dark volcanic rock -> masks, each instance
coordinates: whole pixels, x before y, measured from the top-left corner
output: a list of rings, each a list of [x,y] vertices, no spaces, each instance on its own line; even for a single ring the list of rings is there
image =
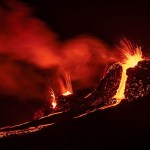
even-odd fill
[[[112,98],[116,93],[120,83],[122,71],[122,66],[119,64],[115,64],[111,66],[110,67],[106,73],[106,74],[99,82],[97,86],[93,91],[83,98],[82,99],[77,96],[78,95],[73,94],[66,96],[62,96],[58,97],[57,101],[58,103],[57,108],[53,111],[65,111],[70,110],[78,113],[82,113],[88,111],[99,108],[104,106],[109,105],[116,102],[116,100]]]
[[[120,83],[122,72],[122,66],[118,64],[115,64],[111,66],[110,67],[107,72],[104,78],[101,79],[97,87],[88,98],[89,99],[93,101],[93,105],[96,105],[98,103],[102,103],[103,107],[104,105],[108,105],[115,102],[113,98],[113,97],[116,93]]]
[[[128,78],[126,83],[125,96],[127,100],[132,101],[130,100],[135,100],[147,95],[150,94],[150,60],[143,60],[145,61],[140,61],[137,66],[133,68],[129,68],[127,71]]]
[[[111,66],[110,67],[106,73],[106,74],[99,82],[96,88],[92,91],[87,94],[87,96],[81,98],[81,97],[76,94],[71,94],[66,96],[60,95],[57,99],[57,104],[56,109],[49,108],[51,112],[52,113],[60,111],[70,111],[80,114],[78,113],[82,113],[108,105],[116,102],[113,98],[113,97],[117,91],[118,87],[119,87],[122,71],[122,66],[119,64],[115,64]]]
[[[63,96],[65,95],[61,95],[57,98],[57,102],[58,108],[57,106],[57,111],[64,111],[72,109],[72,106],[74,108],[76,104],[80,103],[81,99],[75,94],[69,94],[71,95]]]
[[[122,68],[121,65],[117,64],[113,64],[115,65],[110,66],[104,78],[101,79],[98,84],[96,88],[90,93],[82,99],[78,98],[77,96],[73,94],[68,96],[60,96],[57,101],[58,101],[58,106],[56,110],[72,110],[79,113],[80,112],[90,111],[90,110],[105,106],[116,102],[113,98],[113,97],[117,91],[117,90],[119,86],[122,72]]]

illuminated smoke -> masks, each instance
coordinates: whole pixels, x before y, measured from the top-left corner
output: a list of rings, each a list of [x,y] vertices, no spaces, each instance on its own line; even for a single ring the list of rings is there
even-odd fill
[[[96,82],[96,78],[104,75],[106,67],[110,64],[118,60],[117,51],[115,53],[112,48],[102,41],[92,37],[88,36],[79,36],[72,39],[61,42],[58,39],[56,34],[50,30],[48,26],[42,21],[36,18],[31,15],[32,11],[24,4],[14,1],[7,2],[3,2],[3,4],[0,8],[0,68],[0,83],[1,81],[0,87],[1,91],[7,94],[15,95],[22,99],[32,98],[35,99],[42,99],[46,93],[45,88],[45,80],[41,74],[49,70],[53,71],[57,69],[56,74],[61,70],[67,70],[70,74],[72,83],[75,89],[93,86]]]

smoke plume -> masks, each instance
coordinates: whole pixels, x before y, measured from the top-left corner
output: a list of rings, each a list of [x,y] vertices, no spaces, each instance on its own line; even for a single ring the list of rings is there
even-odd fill
[[[46,92],[45,80],[43,76],[43,72],[49,71],[54,73],[48,75],[55,78],[50,78],[54,84],[56,79],[55,75],[63,73],[63,71],[69,71],[71,79],[73,84],[73,88],[76,90],[80,88],[88,87],[92,86],[96,83],[96,79],[103,76],[108,65],[118,60],[117,53],[108,45],[104,41],[88,36],[79,36],[69,40],[63,41],[63,42],[59,40],[57,34],[51,31],[50,27],[47,26],[45,22],[35,17],[33,17],[31,9],[26,5],[16,1],[11,1],[7,2],[3,2],[0,8],[0,75],[0,87],[1,93],[6,94],[14,95],[22,99],[29,99],[29,97],[35,99],[42,99]]]

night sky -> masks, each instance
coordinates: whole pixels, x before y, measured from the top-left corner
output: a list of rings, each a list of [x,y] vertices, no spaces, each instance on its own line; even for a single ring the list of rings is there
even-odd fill
[[[35,15],[45,21],[49,26],[54,31],[59,35],[60,39],[68,39],[72,37],[77,36],[81,34],[87,34],[95,36],[107,41],[113,44],[122,38],[125,37],[134,42],[136,42],[148,50],[150,46],[149,43],[149,30],[150,23],[149,19],[150,15],[149,5],[144,3],[136,2],[120,2],[116,1],[112,2],[98,1],[91,1],[87,2],[83,1],[79,2],[80,1],[63,1],[35,0],[27,1],[29,0],[23,0],[28,4],[34,8],[35,8]]]

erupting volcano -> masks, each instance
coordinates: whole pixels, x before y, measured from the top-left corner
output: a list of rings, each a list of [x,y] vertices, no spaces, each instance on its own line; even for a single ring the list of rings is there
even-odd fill
[[[125,40],[120,42],[122,47],[123,57],[124,59],[122,63],[119,64],[122,66],[122,71],[120,83],[116,93],[114,97],[112,98],[116,99],[116,103],[112,105],[104,107],[104,108],[113,106],[118,105],[121,101],[121,100],[126,98],[124,92],[125,94],[126,82],[128,77],[127,74],[127,70],[130,68],[134,68],[138,63],[139,62],[143,60],[142,56],[142,52],[140,48],[134,48],[132,44],[127,40],[125,38]]]
[[[125,45],[124,50],[124,54],[126,58],[125,57],[125,62],[121,64],[122,68],[122,74],[120,84],[116,94],[114,97],[115,99],[116,97],[118,104],[120,100],[125,98],[124,91],[125,93],[125,89],[127,78],[127,73],[126,75],[127,69],[135,67],[138,63],[138,62],[143,60],[142,57],[142,53],[141,49],[138,48],[134,49],[133,49],[131,44],[128,42],[130,45]]]
[[[9,126],[6,122],[6,126],[0,128],[0,138],[7,137],[14,135],[20,135],[38,131],[47,127],[56,125],[85,116],[94,112],[104,112],[104,109],[108,110],[118,108],[122,101],[126,102],[130,105],[129,101],[139,101],[143,98],[150,95],[150,79],[149,75],[150,69],[150,59],[143,57],[141,47],[135,46],[129,41],[126,39],[121,40],[117,48],[108,43],[104,40],[87,35],[83,35],[76,37],[63,40],[51,30],[49,28],[46,23],[35,17],[30,16],[31,10],[25,5],[15,1],[16,2],[4,3],[2,9],[0,6],[0,16],[1,20],[0,27],[0,78],[1,82],[0,86],[0,90],[2,94],[2,98],[11,105],[13,104],[15,108],[19,108],[16,118],[21,118],[18,122],[14,121],[17,125]],[[29,118],[22,119],[21,115],[22,108],[16,104],[24,105],[28,105],[24,113],[28,113]],[[6,109],[11,112],[6,115],[11,114],[14,110]]]
[[[135,82],[139,83],[139,82],[144,84],[141,90],[141,86],[139,94],[141,95],[133,97],[132,95],[132,100],[140,98],[150,94],[150,82],[149,77],[145,76],[143,80],[142,75],[150,71],[150,60],[142,58],[142,52],[140,48],[136,48],[127,40],[123,40],[121,43],[121,51],[123,59],[122,62],[117,63],[109,67],[109,68],[104,77],[100,81],[96,88],[92,90],[83,97],[81,97],[77,94],[69,91],[73,91],[72,89],[71,80],[69,74],[64,76],[64,81],[59,79],[60,88],[62,92],[61,96],[56,97],[54,92],[51,88],[50,93],[50,104],[48,108],[48,113],[49,114],[45,113],[45,108],[38,110],[34,117],[35,121],[33,122],[29,122],[15,126],[1,128],[0,136],[3,137],[7,135],[28,133],[37,131],[46,126],[50,126],[62,120],[77,118],[81,117],[90,113],[97,110],[102,110],[117,105],[123,100],[129,99],[130,95],[135,92],[139,89],[135,87],[131,90],[127,92],[127,85],[128,87],[132,84],[130,78],[134,75],[128,73],[128,69],[135,69],[135,72],[138,72],[137,75],[140,74],[142,79],[137,78],[135,74],[135,78],[136,78]],[[44,124],[41,122],[46,122]],[[146,82],[144,81],[146,78]],[[32,126],[34,129],[32,130]],[[136,85],[131,86],[137,86]]]

